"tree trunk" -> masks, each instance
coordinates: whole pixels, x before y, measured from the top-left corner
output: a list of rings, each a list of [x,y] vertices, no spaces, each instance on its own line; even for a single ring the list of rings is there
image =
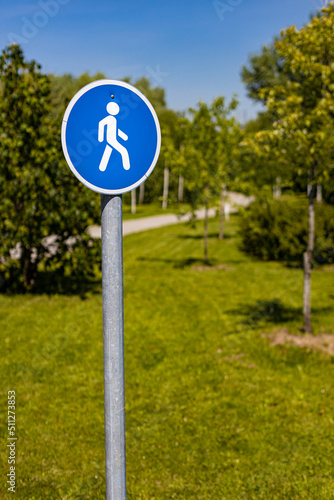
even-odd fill
[[[29,289],[30,281],[30,255],[25,255],[23,263],[23,277],[24,287],[27,291]]]
[[[164,177],[163,194],[162,207],[163,209],[167,209],[168,199],[169,181],[169,169],[167,165],[166,165],[164,169]]]
[[[140,183],[139,192],[139,205],[143,205],[144,203],[145,184],[145,182],[144,181],[141,185]]]
[[[276,199],[280,198],[281,194],[281,178],[282,177],[278,176],[276,178],[276,183],[273,187],[273,195],[274,199]]]
[[[224,206],[225,192],[225,188],[223,187],[221,191],[220,205],[219,210],[219,240],[223,240],[224,234]]]
[[[204,246],[204,260],[207,265],[209,265],[208,250],[208,197],[206,197],[205,205],[204,224],[204,236],[203,240]]]
[[[131,190],[131,213],[134,214],[136,213],[136,188]]]
[[[178,203],[182,203],[183,201],[184,183],[184,177],[181,175],[179,175],[178,195]]]
[[[308,188],[308,196],[309,200],[308,211],[308,245],[303,257],[304,263],[304,275],[303,298],[303,314],[304,326],[303,328],[306,333],[312,333],[311,314],[311,272],[312,258],[314,246],[315,225],[314,202],[316,190],[316,186],[312,184],[312,182],[314,175],[314,167],[311,172],[310,181]]]
[[[28,291],[34,287],[35,281],[37,274],[37,259],[33,263],[32,259],[31,252],[30,248],[24,248],[21,259],[23,270],[23,279],[24,289]]]
[[[321,204],[322,202],[322,186],[321,184],[317,184],[316,199],[318,204]]]
[[[225,221],[229,221],[230,219],[230,204],[229,202],[225,202],[224,205],[224,213]]]

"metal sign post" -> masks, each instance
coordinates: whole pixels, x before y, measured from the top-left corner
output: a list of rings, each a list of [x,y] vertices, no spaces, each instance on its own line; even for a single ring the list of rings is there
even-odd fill
[[[127,83],[114,80],[98,80],[83,87],[71,100],[64,114],[61,133],[62,145],[65,158],[74,175],[87,187],[101,194],[102,279],[103,314],[105,413],[106,487],[106,500],[126,500],[125,429],[124,358],[123,270],[122,229],[122,194],[131,191],[144,182],[153,170],[159,157],[161,138],[159,122],[153,107],[142,93]]]
[[[103,307],[103,332],[104,366],[105,410],[105,439],[106,473],[106,499],[121,500],[126,498],[125,434],[125,402],[124,379],[124,336],[123,291],[123,263],[122,240],[122,195],[116,196],[105,195],[101,194],[101,227],[102,249],[102,285]]]

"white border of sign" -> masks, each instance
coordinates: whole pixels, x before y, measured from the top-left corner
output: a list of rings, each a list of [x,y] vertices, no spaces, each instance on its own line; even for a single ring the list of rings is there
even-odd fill
[[[116,80],[108,79],[102,79],[91,83],[85,86],[76,93],[68,105],[64,114],[61,130],[61,141],[64,155],[67,163],[73,173],[85,186],[98,193],[112,195],[122,194],[128,192],[137,187],[149,177],[157,162],[160,153],[161,143],[161,133],[159,121],[155,111],[153,107],[146,97],[137,89],[128,83]],[[66,129],[69,116],[74,106],[81,96],[91,89],[102,85],[115,85],[129,89],[136,94],[143,100],[150,110],[155,122],[157,133],[157,145],[155,155],[152,162],[147,171],[142,178],[133,184],[125,188],[119,189],[108,189],[100,188],[86,181],[77,171],[71,160],[67,149],[66,138]]]

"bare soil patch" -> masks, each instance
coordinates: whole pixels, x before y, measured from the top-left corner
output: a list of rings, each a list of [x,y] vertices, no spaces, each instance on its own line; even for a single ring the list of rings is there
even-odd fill
[[[281,330],[273,332],[269,334],[263,334],[263,336],[268,337],[272,346],[281,345],[291,345],[303,348],[310,350],[319,350],[328,354],[331,356],[334,356],[334,335],[330,334],[321,334],[316,336],[309,334],[295,335],[291,334],[285,329],[281,329]]]

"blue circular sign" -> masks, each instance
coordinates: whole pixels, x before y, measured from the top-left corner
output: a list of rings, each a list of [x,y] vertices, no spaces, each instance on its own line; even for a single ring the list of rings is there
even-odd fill
[[[159,155],[161,143],[161,134],[158,118],[151,104],[139,90],[127,83],[114,80],[98,80],[83,87],[71,100],[66,110],[63,118],[61,136],[63,151],[67,162],[73,173],[84,185],[97,192],[105,194],[122,194],[135,188],[145,181],[155,167]]]

